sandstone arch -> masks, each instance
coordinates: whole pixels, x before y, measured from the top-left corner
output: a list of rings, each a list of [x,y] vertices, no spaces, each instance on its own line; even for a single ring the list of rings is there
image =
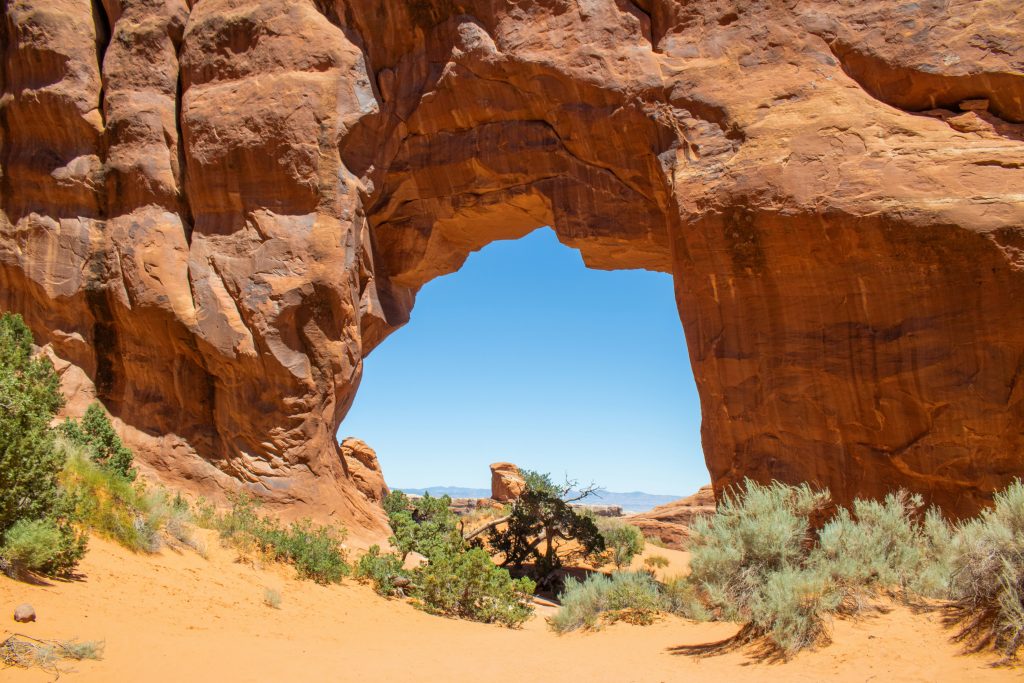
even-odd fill
[[[373,0],[199,0],[7,0],[3,5],[3,98],[0,102],[0,307],[21,311],[62,364],[68,384],[100,394],[154,472],[211,492],[243,482],[272,501],[304,503],[304,510],[337,515],[372,534],[382,528],[380,513],[351,483],[333,435],[358,386],[363,356],[409,316],[418,286],[457,267],[471,250],[548,223],[595,268],[642,267],[672,272],[702,403],[706,457],[716,488],[747,476],[816,481],[844,499],[908,485],[956,514],[974,512],[993,489],[1021,473],[1024,347],[1024,181],[1024,9],[1004,0],[931,4],[621,0]],[[988,97],[991,111],[958,113],[958,102]]]

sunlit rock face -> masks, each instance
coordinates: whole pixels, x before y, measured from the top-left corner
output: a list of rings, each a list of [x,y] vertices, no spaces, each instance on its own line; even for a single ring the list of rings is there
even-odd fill
[[[716,490],[747,476],[827,485],[839,501],[907,486],[956,514],[972,513],[1024,467],[1024,6],[1013,0],[900,3],[864,0],[771,3],[659,0],[465,0],[103,0],[9,0],[3,3],[0,121],[0,307],[21,312],[59,364],[79,407],[95,394],[114,415],[152,476],[213,495],[243,486],[296,513],[335,517],[371,538],[386,529],[380,508],[357,484],[334,436],[358,386],[364,356],[408,318],[419,286],[460,266],[471,251],[548,224],[594,268],[648,268],[672,273],[703,410],[704,451]],[[609,372],[629,372],[626,348]]]

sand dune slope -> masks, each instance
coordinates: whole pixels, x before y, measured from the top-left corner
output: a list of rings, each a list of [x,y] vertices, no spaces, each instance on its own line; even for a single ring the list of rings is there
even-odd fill
[[[901,607],[886,615],[834,624],[834,644],[781,664],[760,663],[741,653],[700,660],[670,654],[671,647],[729,636],[736,629],[728,624],[695,624],[671,617],[648,627],[616,625],[599,632],[558,636],[547,629],[542,612],[522,629],[514,630],[429,616],[400,601],[385,600],[352,580],[331,588],[295,580],[290,569],[279,566],[260,568],[235,563],[233,551],[222,549],[211,536],[208,561],[191,552],[162,551],[158,556],[139,556],[104,541],[93,538],[79,581],[32,587],[0,577],[0,633],[15,631],[42,638],[104,639],[107,645],[103,661],[76,663],[61,681],[229,682],[254,681],[522,681],[650,682],[691,680],[714,681],[1024,681],[1022,670],[991,669],[989,657],[960,655],[934,617],[914,615]],[[0,680],[15,683],[52,680],[41,671],[0,670]],[[15,605],[31,601],[40,616],[37,623],[21,625],[10,620]],[[279,611],[262,604],[266,587],[279,591],[283,600]],[[650,551],[671,557],[676,568],[683,554],[654,548]]]

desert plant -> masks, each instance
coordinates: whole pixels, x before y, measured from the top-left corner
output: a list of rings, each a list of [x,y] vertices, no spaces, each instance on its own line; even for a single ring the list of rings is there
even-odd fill
[[[37,666],[59,677],[61,672],[57,664],[64,659],[79,661],[89,659],[101,659],[104,646],[103,641],[86,641],[68,640],[62,641],[42,640],[19,634],[12,634],[0,643],[0,662],[7,667],[32,668]]]
[[[403,560],[411,552],[416,552],[428,558],[440,553],[447,553],[464,548],[464,542],[458,528],[458,519],[450,508],[451,500],[449,496],[433,497],[427,494],[413,501],[401,492],[393,492],[385,499],[384,504],[393,533],[390,542],[399,552]]]
[[[959,625],[958,638],[977,650],[991,647],[1003,653],[1005,662],[1013,660],[1024,643],[1024,485],[1019,479],[994,496],[994,506],[983,511],[979,517],[962,524],[957,531],[951,563],[953,570],[952,590],[955,600],[949,611],[950,620]]]
[[[906,588],[920,572],[928,560],[925,550],[919,514],[923,502],[921,497],[901,490],[886,497],[884,501],[856,499],[851,512],[843,507],[820,530],[812,559],[822,573],[826,574],[848,591],[854,592],[881,587]]]
[[[600,519],[597,523],[607,551],[611,552],[611,560],[618,570],[628,566],[635,556],[643,552],[644,548],[644,538],[640,529],[617,519]]]
[[[133,454],[124,444],[115,431],[103,406],[98,403],[93,403],[87,409],[80,421],[67,418],[61,426],[62,433],[73,443],[85,447],[93,461],[130,481],[135,481],[137,473],[133,466]]]
[[[504,528],[496,526],[488,530],[488,542],[491,548],[504,556],[501,566],[526,572],[542,586],[547,586],[567,559],[596,559],[605,549],[604,540],[592,516],[573,510],[571,503],[585,498],[596,489],[593,485],[580,490],[574,481],[567,481],[563,486],[554,486],[549,475],[542,475],[528,470],[523,473],[528,487],[513,504]],[[571,548],[560,552],[560,546]]]
[[[59,390],[59,379],[48,358],[32,355],[32,334],[20,316],[4,313],[0,318],[0,549],[0,569],[16,572],[26,569],[48,574],[69,572],[85,553],[85,536],[74,529],[71,504],[57,482],[65,457],[56,445],[56,434],[48,425],[64,402]],[[45,552],[38,545],[45,540],[56,544]],[[21,522],[13,538],[9,538],[10,531]]]
[[[594,573],[581,582],[571,577],[566,581],[565,589],[560,595],[561,609],[549,619],[549,624],[555,631],[562,633],[581,628],[599,628],[601,619],[612,620],[624,618],[633,623],[647,624],[653,622],[658,612],[665,610],[666,604],[658,584],[648,572],[615,572],[610,576]]]
[[[280,609],[282,600],[280,592],[274,589],[266,588],[264,592],[264,596],[263,601],[266,606],[272,609]]]
[[[489,555],[482,548],[436,553],[429,563],[415,570],[412,585],[412,595],[420,601],[420,606],[427,612],[489,623],[496,622],[509,627],[516,627],[531,616],[533,610],[528,601],[536,585],[528,578],[512,579],[507,571],[494,565]]]
[[[707,611],[715,618],[745,623],[737,640],[764,637],[783,654],[788,655],[826,637],[824,616],[837,607],[841,596],[832,582],[807,565],[813,540],[810,530],[810,515],[819,513],[829,502],[829,493],[814,491],[808,485],[789,486],[776,482],[765,486],[747,479],[740,489],[727,493],[713,516],[698,519],[694,526],[695,535],[691,547],[691,581],[701,593]]]
[[[75,517],[97,532],[136,552],[157,552],[161,543],[159,534],[161,520],[153,515],[144,490],[141,485],[133,483],[114,471],[97,464],[89,457],[85,448],[63,440],[62,446],[67,458],[60,480],[75,505]]]
[[[378,545],[372,545],[357,563],[354,574],[359,580],[372,583],[377,593],[384,596],[391,596],[398,593],[398,589],[395,584],[396,580],[406,578],[402,568],[402,559],[395,554],[383,553]]]
[[[276,520],[259,514],[257,501],[250,495],[242,493],[231,497],[232,508],[221,516],[214,513],[213,526],[218,530],[223,541],[233,546],[245,555],[250,550],[260,553],[268,559],[292,564],[296,568],[299,578],[309,579],[322,584],[338,582],[350,573],[351,568],[346,561],[346,553],[342,545],[347,533],[343,527],[317,525],[307,518],[284,527]]]
[[[670,563],[667,557],[659,555],[652,555],[644,559],[644,564],[648,569],[652,571],[656,569],[668,567]]]

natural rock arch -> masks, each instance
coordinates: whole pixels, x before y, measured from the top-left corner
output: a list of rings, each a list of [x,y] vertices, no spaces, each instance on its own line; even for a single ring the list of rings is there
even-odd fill
[[[717,489],[749,476],[828,485],[840,502],[906,485],[957,514],[974,512],[998,486],[1021,474],[1024,266],[1024,72],[1020,4],[997,0],[893,7],[891,3],[761,3],[636,0],[299,1],[13,0],[3,4],[3,98],[0,102],[0,307],[21,311],[58,360],[78,405],[96,391],[155,473],[210,492],[245,484],[270,500],[340,517],[372,534],[383,529],[380,513],[355,486],[333,435],[357,388],[364,355],[408,318],[418,286],[456,268],[472,250],[548,223],[595,268],[642,267],[672,272],[702,405],[705,455]],[[966,98],[989,98],[989,111],[955,112]]]

